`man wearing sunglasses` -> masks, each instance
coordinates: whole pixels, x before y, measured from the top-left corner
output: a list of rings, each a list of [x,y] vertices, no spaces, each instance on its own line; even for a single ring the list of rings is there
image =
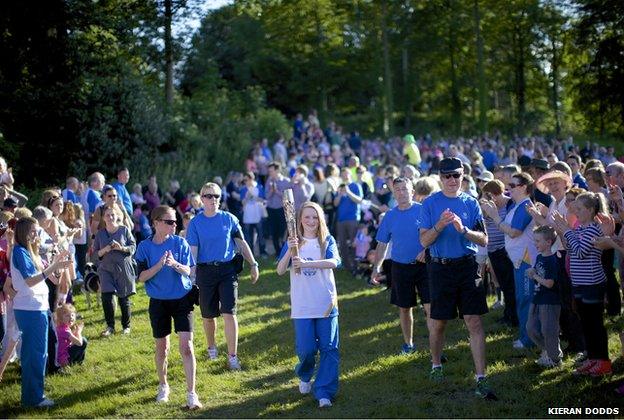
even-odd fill
[[[488,239],[485,231],[483,217],[478,201],[461,190],[463,171],[462,162],[457,158],[444,158],[440,163],[440,176],[443,190],[428,197],[423,203],[420,231],[420,240],[423,247],[429,247],[431,256],[427,266],[430,283],[431,313],[430,345],[432,356],[432,369],[430,376],[432,380],[441,380],[443,376],[441,360],[445,329],[447,321],[456,318],[458,313],[462,316],[469,331],[472,355],[475,365],[477,384],[475,394],[483,398],[491,400],[497,398],[487,384],[485,373],[485,336],[480,316],[488,311],[486,302],[485,289],[481,283],[476,260],[477,245],[487,246]]]
[[[216,335],[216,318],[223,314],[224,322],[224,330],[228,351],[228,364],[231,370],[241,370],[241,365],[237,356],[238,330],[236,311],[238,292],[238,274],[234,261],[236,246],[249,264],[252,283],[256,282],[259,276],[258,265],[249,246],[245,240],[238,219],[230,213],[219,209],[221,190],[216,183],[207,183],[202,188],[200,193],[204,211],[195,216],[189,224],[186,238],[191,248],[191,252],[196,262],[196,282],[200,291],[200,308],[207,341],[209,358],[213,360],[217,359]]]

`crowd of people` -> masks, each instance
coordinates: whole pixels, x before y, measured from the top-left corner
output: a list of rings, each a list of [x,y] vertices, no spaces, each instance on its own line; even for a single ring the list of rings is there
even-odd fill
[[[196,361],[193,342],[193,308],[199,304],[209,360],[219,360],[216,339],[217,317],[222,317],[229,369],[242,369],[238,353],[238,277],[246,260],[253,284],[259,279],[259,265],[270,265],[275,256],[278,275],[289,272],[298,364],[296,368],[301,394],[313,392],[321,407],[331,406],[339,386],[338,303],[334,269],[346,270],[372,288],[384,284],[390,291],[390,303],[398,307],[402,355],[414,353],[414,308],[423,305],[432,360],[431,381],[444,378],[444,334],[447,322],[461,315],[468,329],[476,376],[475,394],[486,399],[498,399],[487,382],[485,333],[480,316],[488,312],[487,292],[497,295],[493,309],[502,308],[500,322],[517,332],[514,349],[540,350],[536,363],[546,369],[559,367],[566,354],[574,358],[574,374],[601,377],[612,373],[605,317],[621,317],[621,288],[616,273],[624,271],[624,230],[624,164],[615,157],[613,148],[538,137],[514,137],[505,142],[499,134],[474,138],[399,137],[387,139],[362,139],[357,132],[346,133],[332,122],[323,130],[314,110],[306,119],[297,114],[291,139],[260,140],[249,153],[243,168],[184,192],[174,179],[163,193],[154,175],[144,184],[131,185],[129,169],[121,167],[108,182],[104,174],[96,171],[84,182],[68,176],[65,188],[49,187],[36,207],[15,189],[11,168],[0,157],[0,279],[2,283],[2,351],[0,380],[7,364],[19,358],[22,370],[22,405],[46,407],[54,403],[44,396],[44,376],[85,361],[88,344],[73,304],[73,294],[84,279],[88,263],[97,267],[105,326],[101,336],[116,335],[115,308],[121,309],[121,334],[131,334],[131,299],[142,282],[150,299],[148,311],[155,343],[155,360],[159,383],[156,401],[167,402],[170,391],[166,370],[172,323],[177,334],[186,378],[188,408],[202,407],[195,388]],[[288,236],[283,194],[289,188],[293,192],[298,237]],[[317,352],[321,356],[313,383]],[[615,390],[624,395],[624,385]]]

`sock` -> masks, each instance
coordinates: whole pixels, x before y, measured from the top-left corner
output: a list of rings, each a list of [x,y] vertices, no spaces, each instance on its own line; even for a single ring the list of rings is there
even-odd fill
[[[443,367],[442,366],[441,364],[432,364],[432,369],[439,368]]]

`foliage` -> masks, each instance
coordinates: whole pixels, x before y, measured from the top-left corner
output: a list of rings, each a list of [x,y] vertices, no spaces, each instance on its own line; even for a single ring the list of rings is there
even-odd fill
[[[494,311],[483,318],[486,332],[489,381],[501,400],[497,402],[483,401],[474,396],[473,364],[465,325],[457,320],[448,323],[445,352],[450,361],[444,366],[446,377],[442,383],[432,383],[428,377],[430,366],[426,328],[421,311],[415,310],[415,344],[418,351],[412,357],[397,356],[402,342],[397,311],[388,302],[388,292],[371,288],[341,271],[337,276],[340,311],[340,338],[341,368],[340,387],[334,407],[321,412],[312,397],[299,395],[293,368],[296,362],[287,279],[276,275],[269,262],[263,262],[259,284],[251,285],[247,275],[240,279],[240,340],[239,353],[244,371],[235,373],[227,371],[221,319],[218,331],[219,361],[208,362],[199,309],[194,314],[198,393],[205,408],[197,412],[189,412],[183,408],[185,395],[184,377],[175,334],[171,336],[171,348],[168,365],[171,400],[166,405],[154,402],[158,381],[154,364],[154,345],[147,312],[148,300],[141,285],[133,299],[132,333],[128,336],[117,334],[108,339],[97,336],[105,327],[101,307],[86,308],[84,296],[77,297],[77,307],[85,323],[85,336],[90,339],[85,364],[69,368],[69,374],[46,378],[46,394],[57,402],[58,406],[49,410],[23,410],[19,408],[20,390],[19,373],[16,365],[9,365],[3,379],[0,415],[4,418],[98,418],[180,418],[184,417],[223,418],[536,418],[548,417],[548,407],[619,407],[612,380],[572,377],[572,359],[565,359],[563,367],[545,371],[535,366],[536,352],[523,353],[512,349],[513,331],[496,323],[501,311]],[[618,330],[610,322],[609,331],[611,357],[620,355]],[[615,365],[614,383],[624,378],[622,358]]]

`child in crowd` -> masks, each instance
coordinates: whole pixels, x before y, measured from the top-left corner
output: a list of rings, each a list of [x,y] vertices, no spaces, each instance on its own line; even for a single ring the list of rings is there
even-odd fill
[[[373,239],[369,233],[369,228],[367,222],[360,222],[358,230],[355,237],[353,245],[355,249],[355,255],[357,260],[360,261],[365,260]]]
[[[195,216],[195,214],[191,212],[186,212],[183,217],[182,219],[183,225],[183,229],[179,232],[179,236],[183,238],[187,237],[186,236],[186,233],[190,222]]]
[[[528,335],[537,346],[542,350],[540,358],[535,362],[540,366],[548,368],[560,366],[562,354],[559,339],[559,321],[561,309],[561,302],[559,292],[559,283],[558,274],[560,269],[559,260],[551,249],[557,238],[554,228],[546,225],[534,228],[534,240],[538,253],[534,268],[527,269],[526,276],[536,282],[534,294],[530,308],[526,327]]]
[[[77,363],[82,364],[85,358],[86,353],[87,341],[82,335],[84,324],[81,322],[76,322],[77,316],[74,306],[70,304],[64,304],[58,308],[55,314],[56,320],[56,330],[58,339],[57,362],[59,366],[64,367],[68,365]]]
[[[189,198],[190,209],[186,210],[194,215],[196,215],[204,210],[203,209],[200,195],[196,193],[192,193]]]
[[[564,217],[557,213],[554,218],[556,231],[564,234],[570,259],[570,275],[573,291],[574,301],[580,317],[587,350],[587,360],[572,373],[576,375],[587,375],[597,377],[613,373],[608,351],[608,337],[604,322],[604,302],[606,279],[601,260],[602,250],[596,247],[596,241],[604,235],[601,225],[595,219],[597,215],[607,215],[608,211],[604,197],[600,194],[587,192],[579,195],[573,204],[579,226],[573,230],[569,229],[567,221]]]

